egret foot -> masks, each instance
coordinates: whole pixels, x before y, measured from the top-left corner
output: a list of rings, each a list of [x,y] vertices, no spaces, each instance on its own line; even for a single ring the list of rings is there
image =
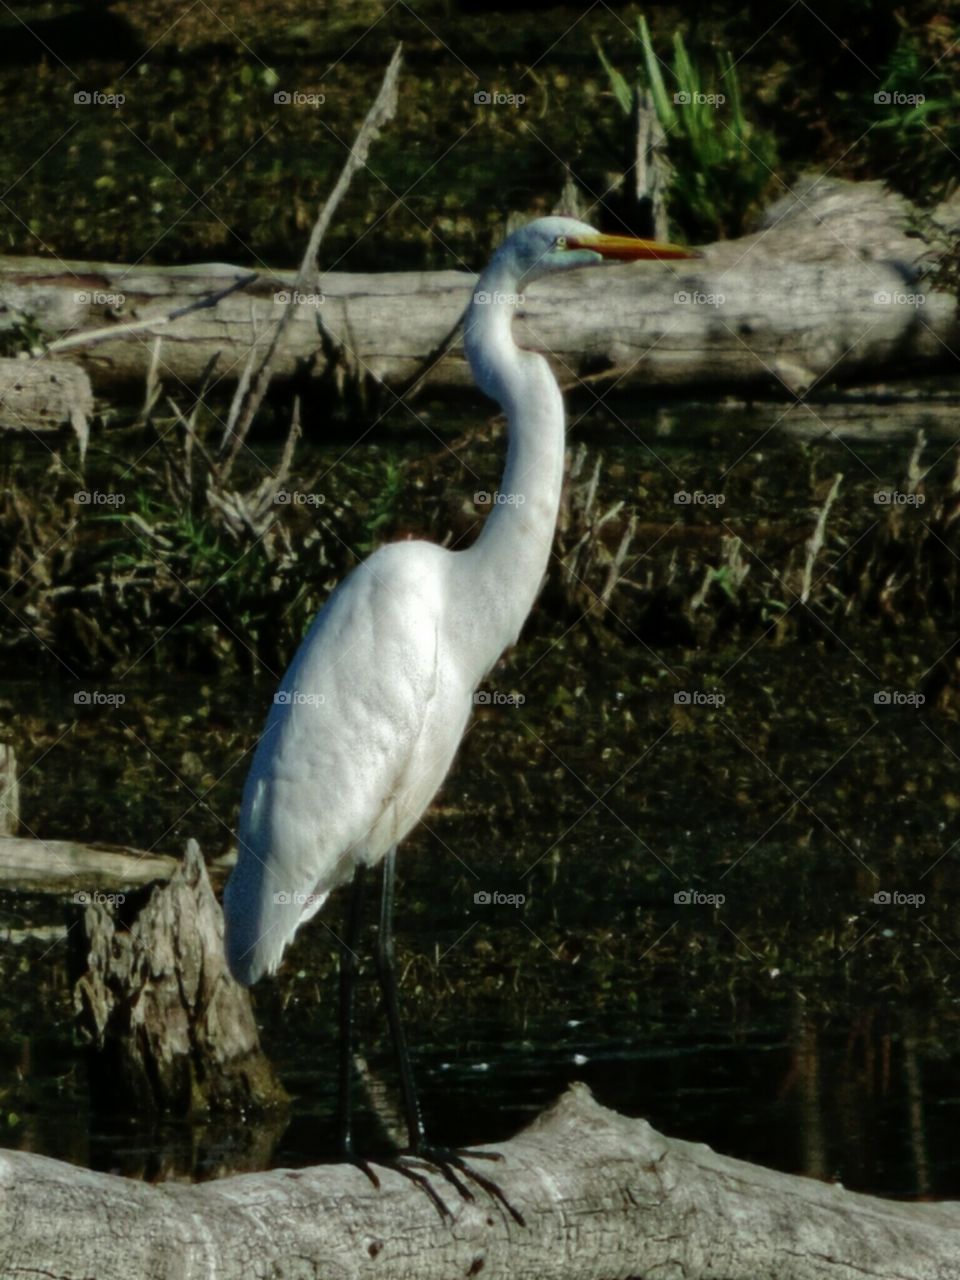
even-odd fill
[[[396,1155],[378,1158],[376,1164],[402,1175],[427,1194],[442,1219],[452,1218],[452,1213],[427,1176],[412,1166],[403,1162],[408,1158],[403,1152]],[[352,1159],[351,1163],[361,1166],[379,1189],[380,1182],[367,1163]],[[474,1199],[468,1188],[458,1184],[465,1199]]]
[[[382,1185],[370,1162],[366,1160],[347,1153],[343,1158],[344,1162],[352,1165],[361,1171],[370,1181],[375,1190],[379,1190]]]
[[[472,1201],[476,1198],[464,1179],[469,1179],[504,1207],[519,1226],[526,1227],[524,1216],[510,1203],[502,1189],[495,1181],[472,1168],[469,1161],[476,1160],[500,1161],[503,1157],[499,1153],[473,1150],[455,1150],[421,1143],[414,1149],[399,1156],[401,1160],[421,1162],[421,1167],[437,1169],[447,1181],[453,1185],[464,1200]],[[406,1168],[413,1173],[418,1166],[409,1163]]]

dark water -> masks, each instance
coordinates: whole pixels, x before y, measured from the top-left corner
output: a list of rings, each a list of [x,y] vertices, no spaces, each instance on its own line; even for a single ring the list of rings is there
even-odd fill
[[[482,709],[436,805],[402,853],[397,929],[407,1014],[428,1125],[436,1139],[460,1145],[505,1139],[578,1079],[588,1083],[601,1103],[742,1158],[897,1196],[960,1194],[960,998],[956,928],[957,722],[913,706],[874,710],[878,680],[908,689],[953,640],[943,624],[894,638],[866,629],[855,644],[747,642],[703,652],[627,643],[601,652],[583,648],[567,626],[536,611],[519,646],[491,676],[491,688],[524,692],[523,705]],[[90,1113],[84,1050],[72,1040],[64,945],[52,939],[2,947],[0,1134],[4,1143],[135,1176],[211,1175],[252,1161],[302,1165],[334,1154],[337,960],[332,933],[314,921],[291,948],[280,975],[254,992],[264,1042],[294,1100],[288,1118],[196,1126]],[[240,680],[176,673],[159,653],[154,669],[128,677],[123,707],[79,715],[69,678],[6,677],[0,696],[22,760],[22,817],[30,832],[176,850],[192,834],[212,858],[229,848],[249,749],[270,701],[273,677]],[[635,414],[629,444],[599,416],[582,423],[577,434],[630,476],[648,467],[651,449],[680,473],[692,455],[720,471],[747,454],[789,492],[779,405],[746,414],[683,406]],[[845,440],[820,430],[820,462],[867,486],[896,481],[918,424],[925,422],[933,459],[952,464],[950,423],[928,409],[905,410],[900,430],[883,436],[849,420]],[[368,966],[358,1016],[360,1050],[391,1098],[392,1064]],[[723,687],[727,701],[672,734],[674,671],[693,688]],[[1,924],[17,929],[58,923],[59,906],[4,897]],[[523,907],[477,904],[481,889],[524,893]],[[877,890],[924,896],[920,904],[875,903]],[[676,893],[723,894],[722,905],[676,902]],[[359,1118],[365,1142],[383,1141],[369,1108]],[[499,444],[480,449],[478,469],[497,471]],[[345,904],[335,900],[323,917],[337,930]],[[399,459],[424,445],[414,436],[396,446]],[[323,462],[324,448],[307,446],[309,464]]]

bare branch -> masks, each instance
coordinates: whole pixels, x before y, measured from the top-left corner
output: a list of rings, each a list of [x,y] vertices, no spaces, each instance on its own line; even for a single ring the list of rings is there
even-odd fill
[[[229,448],[219,478],[221,487],[226,482],[255,415],[267,392],[281,339],[296,310],[298,292],[317,279],[317,258],[324,235],[355,173],[364,166],[371,146],[383,125],[395,115],[397,100],[397,85],[401,61],[401,46],[398,45],[387,69],[378,94],[362,125],[352,149],[334,188],[320,212],[314,225],[299,269],[295,286],[279,319],[246,401],[236,415],[230,443],[225,436],[223,449]]]

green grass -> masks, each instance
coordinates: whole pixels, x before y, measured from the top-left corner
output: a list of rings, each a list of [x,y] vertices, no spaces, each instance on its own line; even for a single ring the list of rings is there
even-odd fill
[[[896,48],[882,72],[880,90],[890,95],[891,102],[873,105],[880,117],[871,134],[872,150],[887,181],[918,198],[932,200],[943,196],[956,185],[960,162],[960,94],[956,77],[960,64],[960,53],[956,50],[937,59],[937,50],[923,43],[912,30],[903,29]]]
[[[619,71],[597,42],[597,51],[616,100],[625,116],[631,116],[639,93],[648,93],[665,136],[665,148],[671,167],[667,201],[670,219],[686,236],[701,242],[742,234],[760,205],[774,177],[778,153],[773,135],[750,122],[745,111],[732,54],[722,51],[712,72],[707,72],[692,59],[680,31],[674,32],[670,65],[657,53],[644,15],[638,17],[637,39],[641,61],[633,82]]]

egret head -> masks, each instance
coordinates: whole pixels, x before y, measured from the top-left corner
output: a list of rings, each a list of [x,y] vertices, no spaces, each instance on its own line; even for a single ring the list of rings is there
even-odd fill
[[[561,216],[536,219],[508,237],[494,255],[480,278],[464,317],[464,346],[478,388],[505,405],[509,398],[509,389],[503,379],[502,356],[517,349],[510,332],[510,322],[516,307],[524,302],[524,289],[535,280],[559,272],[579,268],[642,260],[687,259],[700,256],[696,251],[668,243],[603,234],[584,222]]]
[[[535,220],[511,235],[499,249],[493,261],[508,271],[518,284],[524,286],[539,278],[556,272],[608,263],[649,260],[689,259],[699,256],[695,251],[675,244],[600,233],[586,223],[567,217],[555,216]]]

